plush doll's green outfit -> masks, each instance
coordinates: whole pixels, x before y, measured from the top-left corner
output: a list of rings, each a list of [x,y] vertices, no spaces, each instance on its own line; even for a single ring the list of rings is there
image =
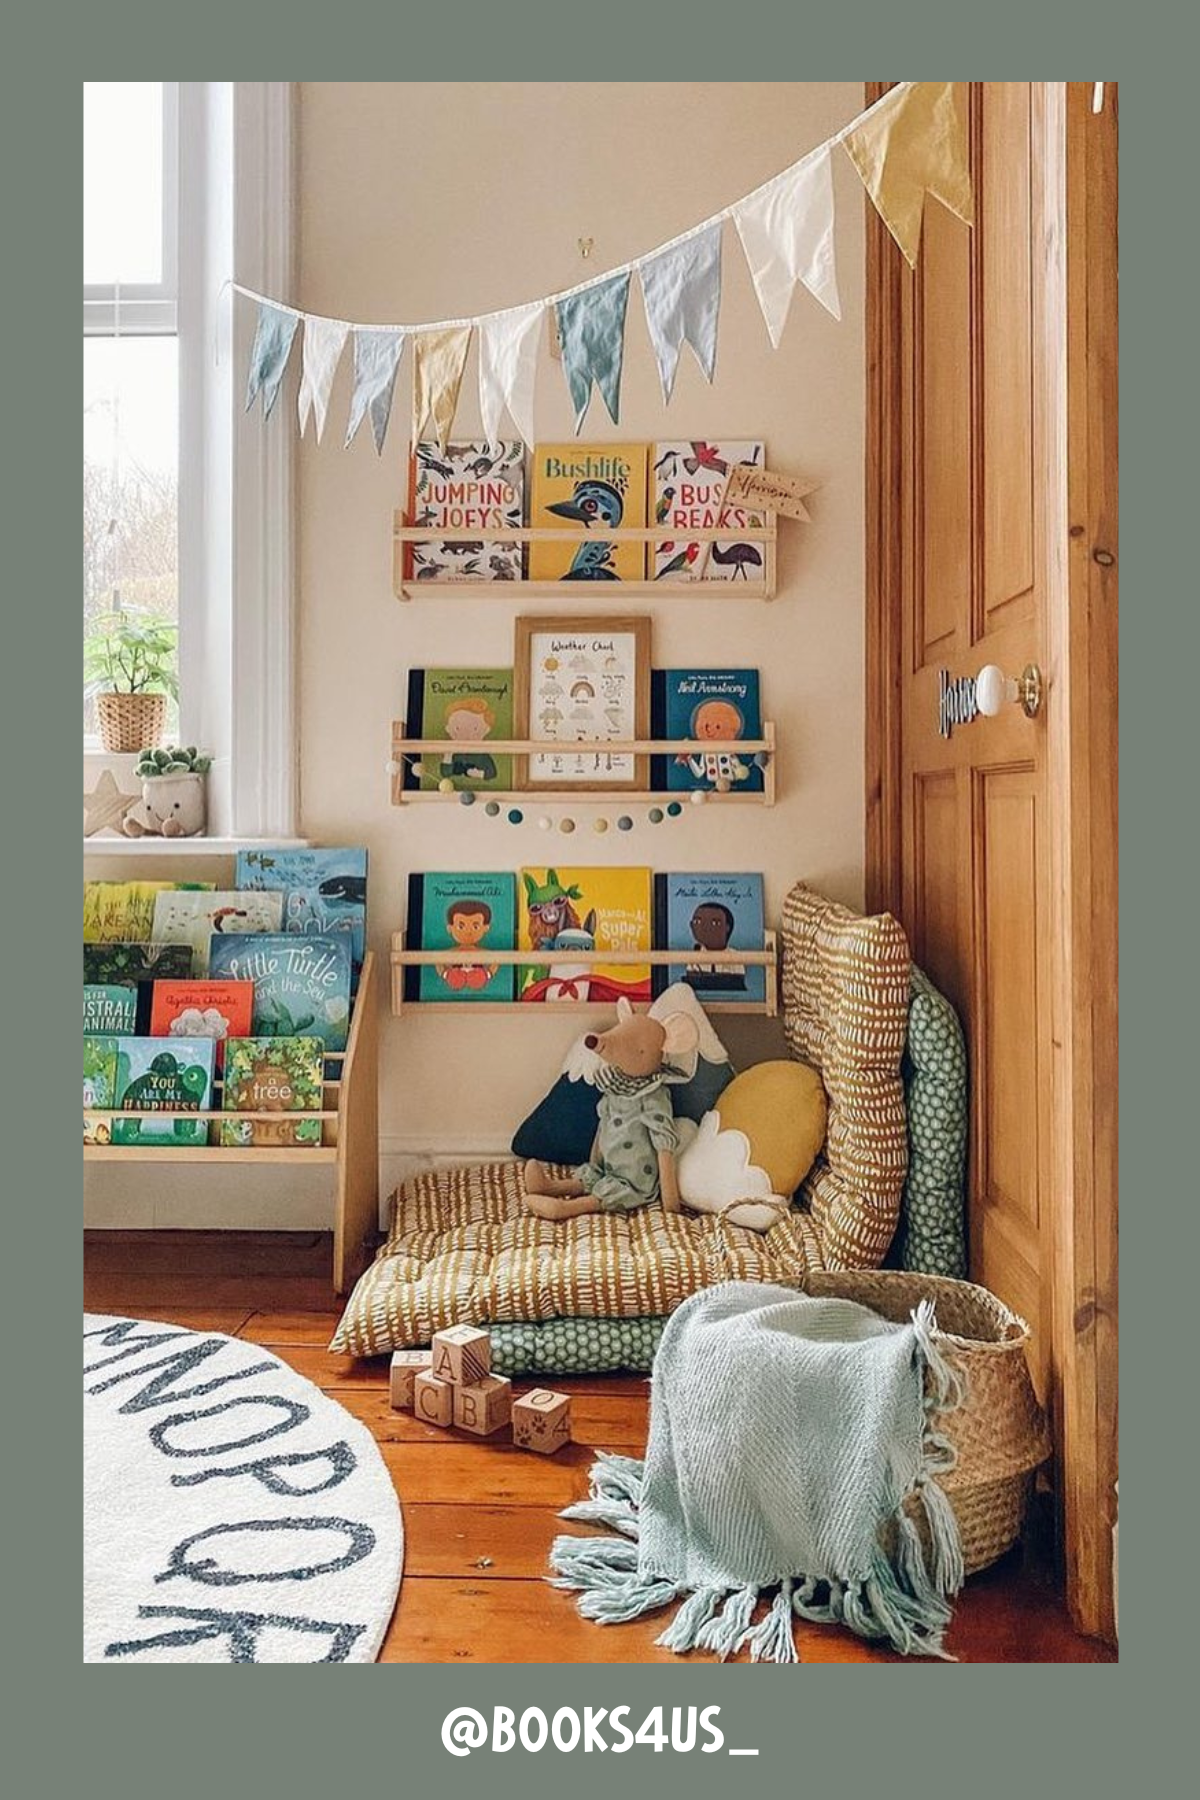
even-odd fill
[[[575,1178],[603,1211],[622,1211],[639,1207],[657,1198],[660,1190],[659,1152],[675,1153],[680,1145],[669,1094],[664,1090],[668,1082],[686,1080],[685,1074],[668,1065],[647,1076],[628,1076],[613,1065],[601,1064],[594,1079],[601,1092],[598,1108],[598,1129],[590,1160],[574,1169]]]

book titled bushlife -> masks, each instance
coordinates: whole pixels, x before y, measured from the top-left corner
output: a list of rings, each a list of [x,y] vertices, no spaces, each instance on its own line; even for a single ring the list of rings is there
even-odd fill
[[[705,961],[706,953],[764,949],[764,893],[761,873],[672,873],[655,875],[655,920],[657,941],[666,949],[695,951],[695,961],[655,968],[655,988],[658,993],[672,982],[683,981],[693,988],[701,1002],[765,1002],[766,972],[762,965]]]
[[[342,1051],[347,1042],[351,980],[350,938],[344,933],[312,938],[275,934],[215,936],[210,941],[210,976],[254,982],[253,1034],[257,1036],[320,1036],[327,1050]]]
[[[118,1038],[85,1034],[83,1042],[83,1144],[107,1144],[112,1141],[111,1120],[90,1113],[88,1108],[111,1109],[116,1105],[117,1057]]]
[[[209,973],[209,945],[214,936],[278,932],[282,927],[284,895],[280,892],[231,890],[213,891],[205,893],[164,892],[155,897],[153,936],[157,941],[183,943],[191,946],[194,973],[201,977]]]
[[[127,984],[85,983],[83,990],[83,1033],[114,1036],[129,1035],[135,1033],[137,1020],[137,989]]]
[[[270,1113],[271,1119],[236,1118],[219,1122],[219,1144],[226,1146],[318,1146],[321,1142],[321,1119],[294,1117],[290,1114],[320,1112],[323,1098],[324,1044],[318,1036],[291,1037],[235,1037],[227,1041],[222,1107],[231,1112]]]
[[[360,969],[365,952],[368,853],[364,847],[333,847],[312,849],[251,849],[238,852],[235,870],[235,886],[238,890],[283,892],[283,931],[311,937],[344,931],[349,932],[355,974]]]
[[[175,1039],[168,1044],[159,1038],[125,1037],[117,1041],[116,1105],[119,1109],[153,1113],[202,1111],[211,1108],[215,1044],[211,1038]],[[167,1143],[198,1148],[208,1142],[207,1120],[132,1117],[113,1119],[112,1142],[118,1145],[150,1145]]]
[[[251,981],[186,980],[182,981],[157,981],[153,984],[150,1020],[150,1036],[171,1038],[212,1038],[217,1045],[215,1066],[219,1073],[222,1067],[225,1039],[248,1035],[252,1026],[254,989]]]
[[[736,505],[721,511],[721,502],[732,465],[762,466],[765,452],[763,442],[722,440],[712,443],[700,441],[669,441],[651,446],[650,501],[654,525],[670,526],[671,536],[654,544],[651,566],[656,581],[685,582],[701,574],[705,580],[737,581],[762,578],[764,559],[763,544],[738,541],[736,533],[741,528],[762,528],[766,516]],[[729,525],[730,537],[711,542],[706,555],[703,543],[687,540],[689,530],[716,528]]]
[[[518,968],[518,999],[527,1003],[612,1002],[623,995],[632,1001],[650,999],[650,965],[637,963],[631,953],[653,947],[651,870],[644,868],[529,868],[520,870],[518,948],[538,952],[537,960]],[[580,963],[572,957],[580,951],[613,951],[613,964]]]
[[[530,526],[580,530],[587,533],[583,541],[535,541],[530,544],[529,575],[531,580],[584,582],[644,579],[646,546],[641,542],[613,542],[605,536],[606,529],[645,527],[647,445],[574,443],[536,445],[532,457]]]
[[[85,881],[83,895],[83,943],[149,940],[153,935],[155,903],[159,894],[168,891],[213,891],[213,882],[178,883],[156,880],[143,881]]]
[[[711,741],[716,745],[741,738],[758,739],[762,735],[758,673],[757,669],[655,670],[651,678],[653,735],[666,739]],[[762,792],[764,783],[763,770],[754,752],[713,748],[657,757],[653,785],[671,790],[699,789],[738,792]]]
[[[428,668],[409,670],[407,724],[409,737],[453,741],[452,751],[423,753],[419,760],[422,773],[415,774],[412,762],[405,763],[405,785],[426,790],[436,790],[443,779],[449,779],[457,790],[512,789],[512,755],[494,755],[487,749],[487,740],[513,738],[513,669]]]
[[[423,872],[409,876],[407,941],[409,948],[429,950],[461,950],[472,959],[460,965],[412,965],[406,968],[405,992],[408,999],[455,1002],[511,1001],[514,990],[514,966],[488,962],[487,950],[516,950],[515,877],[511,872]]]
[[[464,538],[424,540],[405,544],[405,579],[443,583],[517,581],[523,574],[523,542],[494,536],[505,527],[523,526],[524,488],[524,445],[519,441],[449,443],[444,449],[431,442],[418,442],[409,462],[408,515],[412,525],[471,534]]]

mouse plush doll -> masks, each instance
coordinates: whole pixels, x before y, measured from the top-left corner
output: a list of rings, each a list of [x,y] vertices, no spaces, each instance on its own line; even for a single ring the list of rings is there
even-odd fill
[[[668,1085],[687,1080],[687,1072],[674,1061],[695,1051],[699,1043],[696,1022],[686,1013],[670,1014],[664,1022],[634,1012],[627,999],[617,1003],[617,1023],[608,1031],[585,1038],[586,1045],[600,1056],[594,1082],[599,1090],[598,1128],[590,1159],[565,1178],[552,1177],[544,1163],[531,1159],[523,1171],[527,1206],[536,1216],[561,1221],[592,1212],[632,1210],[661,1197],[665,1210],[678,1211],[680,1204],[675,1158],[679,1142]]]

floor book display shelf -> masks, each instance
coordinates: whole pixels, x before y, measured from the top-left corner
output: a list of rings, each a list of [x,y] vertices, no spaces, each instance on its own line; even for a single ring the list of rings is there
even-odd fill
[[[318,1112],[261,1113],[238,1111],[237,1119],[263,1121],[319,1119],[321,1127],[321,1144],[306,1146],[285,1145],[223,1146],[211,1141],[203,1146],[85,1144],[84,1161],[122,1163],[127,1166],[165,1162],[219,1166],[328,1165],[334,1175],[333,1285],[339,1293],[348,1292],[365,1261],[364,1245],[378,1227],[378,1034],[374,955],[367,951],[352,1008],[346,1051],[327,1053],[322,1109]],[[210,1140],[216,1138],[218,1122],[232,1116],[217,1107],[207,1111],[178,1112],[87,1109],[88,1118],[208,1119]]]

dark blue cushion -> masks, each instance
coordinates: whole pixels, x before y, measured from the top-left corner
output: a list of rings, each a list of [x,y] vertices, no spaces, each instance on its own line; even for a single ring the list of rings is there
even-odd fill
[[[574,1166],[589,1160],[597,1128],[599,1094],[591,1084],[583,1080],[573,1080],[563,1073],[545,1097],[517,1129],[511,1147],[515,1156]]]

